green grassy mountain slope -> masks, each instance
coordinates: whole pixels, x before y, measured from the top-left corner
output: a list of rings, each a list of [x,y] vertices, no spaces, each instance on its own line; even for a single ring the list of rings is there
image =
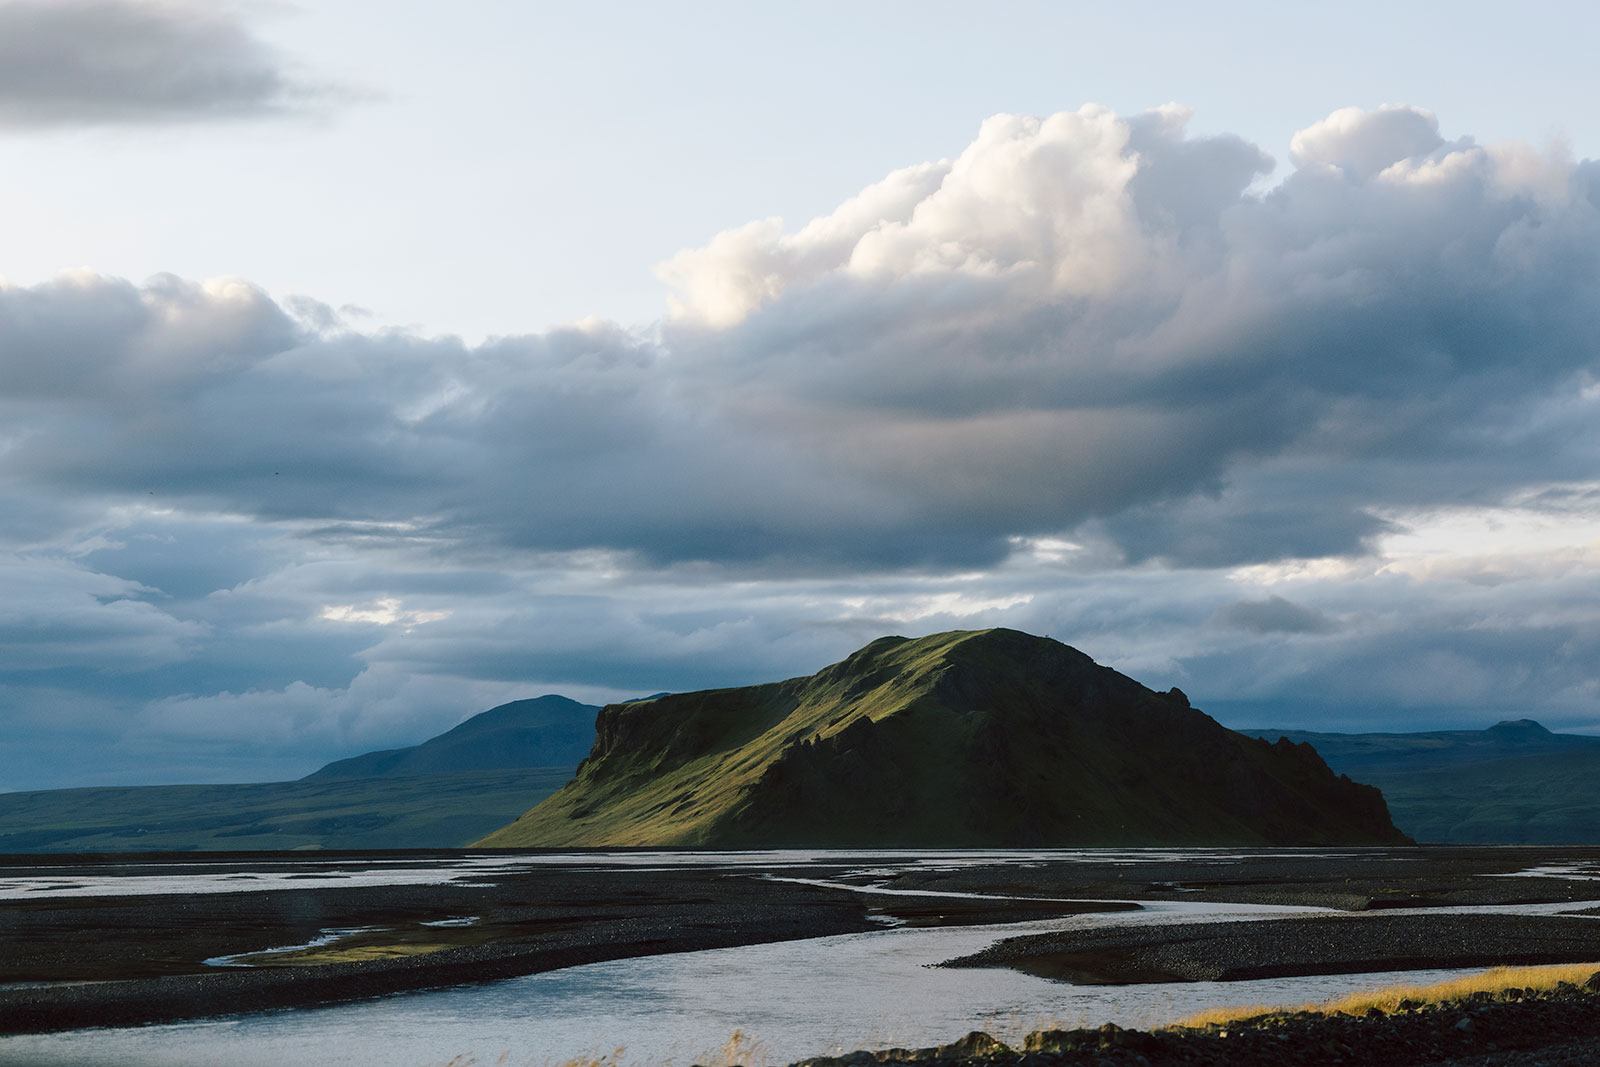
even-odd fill
[[[1444,731],[1409,733],[1336,734],[1258,729],[1242,731],[1252,736],[1313,744],[1331,768],[1381,787],[1397,825],[1419,840],[1438,843],[1540,845],[1600,843],[1600,738],[1552,733],[1530,719],[1503,722],[1482,731]]]
[[[1156,693],[1055,641],[1004,629],[879,640],[812,676],[751,687],[672,695],[601,710],[594,748],[570,785],[479,844],[490,846],[761,845],[987,846],[1044,845],[1401,843],[1377,790],[1335,777],[1310,748],[1244,738],[1190,707],[1181,692]]]
[[[593,743],[596,708],[555,695],[493,707],[418,746],[370,753],[332,763],[299,781],[247,784],[111,787],[0,793],[0,852],[77,852],[288,849],[297,848],[430,848],[463,846],[492,831],[562,787]]]
[[[408,748],[376,751],[331,763],[305,777],[305,781],[330,779],[442,773],[547,766],[574,767],[586,757],[595,737],[594,719],[599,709],[555,694],[503,704],[473,716],[447,732]]]

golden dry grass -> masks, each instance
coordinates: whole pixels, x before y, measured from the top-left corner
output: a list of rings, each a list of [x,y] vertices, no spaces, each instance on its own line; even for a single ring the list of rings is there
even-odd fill
[[[766,1064],[772,1062],[772,1052],[768,1046],[739,1029],[735,1029],[729,1040],[719,1049],[697,1058],[696,1062],[707,1067],[741,1067],[745,1065]]]
[[[334,945],[283,952],[267,953],[238,957],[238,962],[258,967],[292,967],[319,966],[337,963],[356,962],[425,954],[453,947],[449,943],[403,942],[388,944]]]
[[[553,1064],[548,1061],[522,1060],[512,1060],[510,1052],[503,1052],[491,1062],[481,1061],[473,1054],[460,1054],[444,1063],[441,1067],[584,1067],[624,1067],[623,1056],[626,1048],[620,1047],[608,1054],[589,1053]]]
[[[591,1052],[557,1062],[529,1060],[512,1060],[509,1051],[490,1062],[481,1061],[473,1054],[457,1055],[441,1067],[552,1067],[639,1067],[653,1062],[625,1059],[626,1047],[619,1047],[608,1053]],[[704,1052],[694,1058],[692,1062],[703,1067],[755,1067],[773,1062],[773,1054],[770,1047],[740,1029],[735,1029],[729,1039],[720,1048]]]
[[[1517,967],[1497,967],[1478,973],[1430,985],[1401,984],[1360,991],[1330,1001],[1293,1006],[1277,1005],[1218,1007],[1189,1015],[1172,1024],[1171,1028],[1197,1028],[1230,1023],[1262,1015],[1306,1011],[1328,1014],[1364,1015],[1374,1008],[1386,1013],[1393,1012],[1405,1001],[1428,1005],[1448,1002],[1481,992],[1496,993],[1511,989],[1553,990],[1561,982],[1582,985],[1592,975],[1600,971],[1600,963]]]

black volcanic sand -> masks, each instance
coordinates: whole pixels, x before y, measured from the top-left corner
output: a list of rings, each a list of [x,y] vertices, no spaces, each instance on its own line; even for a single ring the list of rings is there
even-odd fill
[[[551,868],[479,871],[440,885],[358,886],[149,896],[55,897],[0,903],[0,1033],[136,1024],[357,999],[406,990],[499,979],[603,960],[823,936],[881,928],[886,918],[917,926],[994,923],[1132,907],[1065,901],[869,896],[852,891],[771,879],[760,868]],[[369,928],[330,947],[401,946],[419,954],[309,966],[216,967],[204,960],[308,943],[326,931]],[[185,855],[173,862],[204,865],[210,873],[298,870],[309,882],[328,858]],[[6,857],[0,875],[53,862],[70,879],[74,865],[53,857]],[[160,862],[108,858],[123,874],[171,874]],[[380,866],[417,867],[428,860],[388,856]],[[778,870],[778,874],[828,875],[830,869]],[[470,918],[470,926],[422,925]],[[364,863],[379,854],[352,855]]]
[[[1527,868],[1559,864],[1600,871],[1600,849],[1407,848],[1403,849],[1251,850],[1204,853],[1111,852],[984,866],[884,859],[728,868],[707,852],[705,868],[553,867],[473,871],[440,886],[340,886],[218,894],[38,899],[0,903],[0,1033],[153,1022],[356,999],[407,990],[497,979],[608,959],[821,936],[877,928],[885,917],[920,925],[1017,921],[1103,908],[1094,901],[1205,900],[1329,906],[1366,913],[1401,906],[1600,900],[1600,880],[1515,876]],[[981,965],[1024,966],[1097,981],[1329,973],[1487,962],[1600,959],[1600,922],[1539,917],[1368,914],[1174,927],[1121,926],[1052,942],[1017,940]],[[305,875],[357,865],[413,867],[458,861],[466,853],[189,855],[99,858],[119,872],[171,874],[175,862],[221,872],[284,869]],[[310,966],[214,968],[203,960],[309,942],[329,929],[377,928],[340,944],[422,950],[421,954]],[[0,856],[0,878],[53,864],[52,877],[96,874],[87,857]],[[1025,898],[1014,900],[868,894],[779,880],[767,875],[839,881],[917,893],[953,891]],[[421,926],[471,916],[471,926]]]
[[[1556,992],[1507,991],[1503,994],[1477,994],[1459,1001],[1398,1012],[1357,1017],[1303,1012],[1271,1015],[1199,1029],[1175,1029],[1147,1033],[1109,1025],[1096,1029],[1035,1032],[1022,1050],[1007,1049],[978,1032],[940,1047],[916,1050],[892,1049],[805,1060],[794,1067],[1077,1067],[1282,1067],[1341,1064],[1353,1067],[1591,1067],[1600,1061],[1600,994],[1570,987]],[[1600,974],[1587,983],[1590,990],[1600,989]]]
[[[1156,849],[1109,853],[1096,862],[1061,861],[1003,867],[908,870],[882,881],[889,888],[1135,900],[1183,900],[1324,907],[1347,911],[1600,900],[1600,848],[1431,846],[1419,848],[1349,849],[1211,850],[1185,855]],[[1576,868],[1574,878],[1522,876],[1529,869],[1556,866]]]
[[[1070,931],[1006,939],[979,952],[943,964],[950,967],[1004,966],[1037,976],[1080,984],[1110,984],[1241,980],[1332,974],[1600,961],[1600,923],[1590,918],[1494,915],[1405,915],[1366,914],[1277,919],[1265,922],[1212,922]]]

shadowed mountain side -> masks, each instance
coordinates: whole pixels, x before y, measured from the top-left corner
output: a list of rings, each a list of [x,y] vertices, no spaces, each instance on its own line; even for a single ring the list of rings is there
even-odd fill
[[[302,781],[534,767],[575,766],[586,757],[595,737],[594,719],[599,709],[554,694],[500,705],[471,717],[454,728],[417,745],[399,749],[375,751],[330,763],[307,776]]]
[[[360,849],[461,847],[497,827],[570,780],[571,766],[390,777],[249,784],[84,788],[0,794],[0,852],[19,853],[286,849],[303,848]]]
[[[1181,692],[1158,694],[1061,643],[1007,629],[879,640],[812,676],[751,687],[681,694],[601,710],[594,749],[568,787],[480,844],[502,846],[674,845],[747,846],[786,845],[958,846],[1403,844],[1376,789],[1336,777],[1309,746],[1275,745],[1233,733],[1190,706]]]
[[[1540,844],[1598,844],[1600,839],[1600,738],[1552,733],[1532,720],[1516,720],[1478,731],[1444,731],[1404,734],[1328,734],[1300,731],[1246,730],[1247,735],[1312,743],[1332,768],[1381,787],[1396,823],[1419,840],[1440,843],[1533,845]]]

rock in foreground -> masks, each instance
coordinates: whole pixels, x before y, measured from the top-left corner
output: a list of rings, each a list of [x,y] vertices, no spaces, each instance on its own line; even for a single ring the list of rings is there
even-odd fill
[[[1378,1013],[1360,1017],[1312,1012],[1273,1014],[1223,1025],[1148,1033],[1107,1024],[1097,1029],[1049,1030],[1030,1033],[1022,1049],[1008,1049],[985,1033],[974,1033],[950,1045],[918,1050],[890,1049],[808,1059],[793,1067],[1178,1067],[1277,1067],[1342,1064],[1364,1067],[1587,1067],[1600,1061],[1600,980],[1598,973],[1585,990],[1570,986],[1548,994],[1514,989],[1502,995],[1483,993],[1461,1000],[1390,1014]]]

